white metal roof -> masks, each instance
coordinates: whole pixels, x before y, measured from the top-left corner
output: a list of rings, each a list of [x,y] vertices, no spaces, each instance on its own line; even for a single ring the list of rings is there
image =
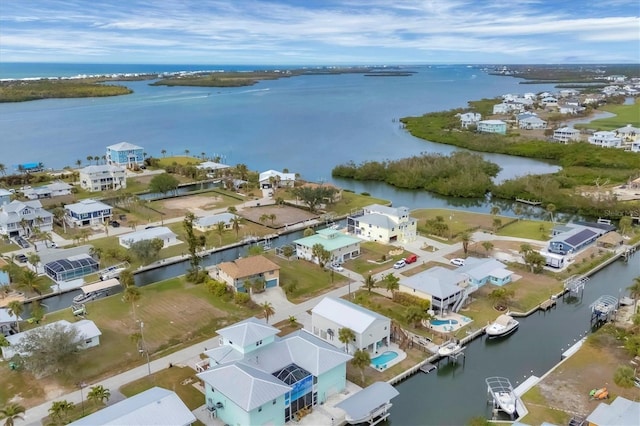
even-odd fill
[[[343,299],[328,297],[324,297],[312,310],[312,315],[319,315],[330,320],[344,328],[348,328],[357,333],[362,333],[370,327],[375,321],[390,321],[389,318],[367,309],[361,306],[354,304]]]
[[[167,238],[173,238],[177,236],[172,230],[167,227],[160,227],[156,227],[133,232],[121,235],[119,237],[120,242],[128,242],[129,244],[144,240],[148,240],[156,238],[164,239]]]
[[[9,309],[4,308],[0,308],[0,324],[4,323],[8,323],[15,322],[16,318],[15,316],[11,315],[9,315],[8,310]],[[22,320],[22,318],[18,316],[19,320]]]
[[[120,284],[119,280],[114,278],[94,283],[80,287],[84,294],[87,294],[93,292],[98,291],[116,286]]]
[[[158,387],[154,387],[148,390],[119,402],[71,423],[71,425],[80,426],[116,425],[121,426],[156,426],[186,426],[195,422],[196,418],[186,405],[174,392]]]
[[[112,209],[112,207],[100,201],[91,199],[85,199],[77,203],[65,205],[64,208],[73,212],[77,214],[90,213],[103,210],[107,210]]]
[[[144,148],[127,142],[122,142],[112,145],[111,145],[106,148],[115,151],[122,151],[131,150],[142,149]]]
[[[401,278],[400,284],[407,287],[418,290],[422,292],[438,298],[442,300],[455,295],[463,291],[462,287],[457,285],[465,280],[464,276],[456,271],[454,271],[438,266],[437,266],[409,277]]]
[[[361,419],[365,418],[384,404],[389,402],[393,398],[400,394],[393,386],[386,382],[376,382],[366,388],[361,390],[337,404],[335,406],[345,411],[350,419]]]
[[[267,324],[266,321],[252,317],[217,331],[217,333],[226,339],[241,347],[245,347],[248,345],[275,335],[280,332],[278,329]]]

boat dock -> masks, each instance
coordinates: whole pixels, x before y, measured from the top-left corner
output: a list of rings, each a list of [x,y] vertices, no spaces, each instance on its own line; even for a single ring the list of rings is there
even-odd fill
[[[489,399],[493,407],[493,420],[497,419],[498,411],[501,411],[509,415],[512,420],[517,416],[516,408],[518,399],[510,382],[506,377],[490,377],[485,380],[487,387],[487,391]]]
[[[437,366],[433,364],[426,362],[419,367],[419,370],[426,374],[427,374],[437,369]]]
[[[541,201],[537,201],[524,199],[520,198],[516,198],[515,201],[518,202],[529,205],[534,206],[539,206],[543,203]]]

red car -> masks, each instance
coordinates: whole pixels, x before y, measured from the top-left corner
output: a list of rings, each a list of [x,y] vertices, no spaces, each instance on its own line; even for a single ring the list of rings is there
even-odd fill
[[[417,255],[415,254],[411,254],[405,258],[405,262],[408,264],[413,263],[417,261]]]

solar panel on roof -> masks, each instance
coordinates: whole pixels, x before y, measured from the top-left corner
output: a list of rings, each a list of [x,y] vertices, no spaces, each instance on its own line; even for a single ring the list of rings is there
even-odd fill
[[[578,246],[580,244],[596,235],[596,233],[595,232],[588,229],[585,229],[566,239],[565,242],[570,245],[574,247]]]

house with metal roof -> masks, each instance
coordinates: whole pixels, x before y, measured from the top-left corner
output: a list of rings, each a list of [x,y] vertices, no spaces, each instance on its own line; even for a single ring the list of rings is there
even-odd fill
[[[111,145],[106,148],[106,160],[108,165],[115,165],[127,168],[134,168],[144,164],[144,148],[127,142],[122,142],[117,144]]]
[[[211,272],[213,278],[226,283],[237,292],[248,292],[247,284],[257,282],[264,283],[264,288],[270,288],[279,286],[279,276],[280,266],[265,257],[261,255],[257,255],[244,258],[240,258],[230,262],[223,262],[217,265],[215,269]]]
[[[466,113],[459,113],[455,116],[459,117],[461,124],[461,128],[466,129],[470,126],[472,125],[476,125],[481,119],[481,114],[479,113],[468,112]]]
[[[268,170],[259,174],[259,180],[260,188],[264,189],[283,187],[293,187],[295,183],[296,179],[295,173],[287,173],[279,172],[275,170]]]
[[[407,207],[390,207],[377,204],[373,204],[363,208],[362,210],[352,215],[347,218],[347,230],[350,234],[369,241],[374,241],[386,244],[394,242],[408,242],[416,240],[417,230],[417,219],[409,216],[410,212]]]
[[[573,224],[565,224],[561,232],[555,234],[549,242],[547,252],[563,255],[577,252],[585,248],[596,241],[599,237],[611,231],[609,227],[598,227]]]
[[[506,269],[506,265],[493,258],[478,258],[470,257],[465,260],[465,265],[456,269],[457,272],[466,276],[470,284],[476,285],[479,287],[489,283],[500,286],[510,283],[512,279],[513,272]]]
[[[528,130],[537,129],[547,129],[547,122],[536,116],[531,116],[519,120],[518,123],[519,128]]]
[[[36,330],[51,328],[71,328],[77,330],[78,341],[80,349],[86,349],[100,345],[100,338],[101,332],[93,321],[87,319],[71,323],[65,320],[61,320],[19,333],[8,336],[5,339],[9,342],[9,346],[1,347],[2,355],[5,360],[9,359],[18,353],[16,346],[20,345],[22,341]]]
[[[79,176],[80,186],[84,189],[93,192],[113,190],[123,189],[127,187],[126,174],[126,168],[117,165],[105,164],[103,165],[90,165],[79,170]]]
[[[323,229],[318,231],[313,235],[292,241],[295,244],[297,257],[318,263],[318,259],[313,255],[313,246],[319,244],[330,253],[330,262],[334,262],[341,263],[348,259],[356,257],[360,255],[360,239],[343,233],[337,230],[329,229]]]
[[[308,409],[326,402],[327,398],[344,390],[346,386],[346,364],[352,357],[308,332],[301,330],[282,338],[277,336],[279,330],[256,318],[250,318],[217,331],[221,338],[220,347],[204,352],[209,358],[209,368],[197,375],[205,384],[205,402],[210,414],[227,424],[259,424],[282,425],[294,418],[299,411]]]
[[[330,297],[325,297],[311,310],[312,318],[312,333],[338,348],[344,349],[348,354],[358,350],[365,350],[373,354],[383,351],[390,345],[390,338],[391,322],[389,318],[343,299]],[[346,345],[339,340],[339,331],[343,328],[351,329],[354,333],[354,341]]]
[[[224,223],[224,230],[231,230],[233,226],[233,222],[237,217],[236,215],[226,212],[221,213],[197,217],[193,224],[194,228],[202,232],[205,232],[209,230],[215,230],[220,222]]]
[[[125,425],[176,426],[188,426],[194,423],[197,419],[175,392],[158,387],[154,387],[109,406],[71,423],[74,426],[97,426],[110,425],[114,426]]]
[[[97,225],[101,225],[110,220],[113,214],[113,208],[110,206],[100,201],[91,199],[85,199],[73,204],[68,204],[64,206],[65,212],[65,220],[68,225],[72,227],[79,227]]]
[[[2,206],[11,202],[11,197],[13,193],[9,191],[2,188],[0,188],[0,206]]]
[[[580,141],[580,131],[572,127],[564,127],[554,130],[552,138],[553,141],[563,143],[565,144],[576,141]]]
[[[622,138],[624,143],[628,143],[640,140],[640,128],[635,127],[628,123],[626,126],[616,129],[615,132],[617,136]]]
[[[455,311],[459,310],[465,297],[465,291],[469,294],[475,289],[471,288],[467,289],[467,278],[455,270],[451,270],[440,266],[436,266],[409,277],[401,277],[399,284],[399,291],[431,301],[431,309],[437,312],[451,311]]]
[[[214,173],[218,171],[226,169],[231,167],[231,166],[224,164],[211,161],[206,161],[196,165],[197,170],[198,169],[203,170],[209,173]]]
[[[638,425],[640,418],[640,402],[632,401],[621,396],[619,396],[609,404],[602,402],[596,407],[586,419],[589,425],[598,426],[607,426],[611,425],[622,426],[634,426]]]
[[[595,131],[588,139],[588,143],[598,146],[608,148],[622,148],[622,138],[616,135],[616,133],[611,131]]]
[[[45,185],[33,188],[29,186],[21,191],[27,199],[33,200],[45,198],[49,198],[71,194],[72,186],[64,182],[60,181],[56,181]]]
[[[177,239],[177,235],[170,229],[167,227],[161,226],[140,230],[125,234],[119,236],[119,244],[127,249],[131,247],[131,245],[137,242],[147,240],[160,239],[163,243],[163,247],[166,247],[180,243]]]
[[[34,229],[38,229],[43,232],[50,232],[53,228],[53,215],[49,212],[45,210],[39,200],[25,201],[15,200],[0,206],[0,235],[5,235],[10,237],[19,236],[30,236]]]
[[[477,131],[481,133],[487,133],[506,134],[507,128],[507,123],[501,120],[482,120],[477,123]]]

